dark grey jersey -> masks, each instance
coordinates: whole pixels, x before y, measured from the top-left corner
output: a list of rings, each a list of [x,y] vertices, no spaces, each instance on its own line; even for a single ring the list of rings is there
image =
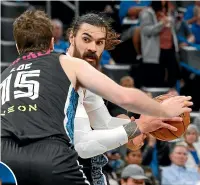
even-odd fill
[[[73,138],[73,125],[78,99],[78,95],[72,87],[71,83],[62,68],[59,59],[60,54],[48,52],[44,53],[40,52],[32,53],[28,53],[20,57],[9,67],[2,73],[1,78],[1,137],[15,137],[21,140],[26,140],[39,139],[51,136],[56,136],[64,138],[68,141]]]

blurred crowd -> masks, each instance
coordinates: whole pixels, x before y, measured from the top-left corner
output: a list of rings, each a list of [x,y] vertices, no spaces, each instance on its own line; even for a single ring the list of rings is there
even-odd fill
[[[132,66],[130,74],[121,78],[119,84],[129,88],[152,87],[169,87],[168,94],[179,95],[187,84],[187,78],[191,77],[185,77],[185,72],[180,65],[180,51],[185,48],[190,48],[200,49],[200,1],[196,1],[187,6],[185,11],[179,11],[175,2],[165,1],[122,1],[119,5],[118,9],[108,3],[104,8],[104,13],[112,17],[117,13],[119,16],[121,40],[124,42],[129,41],[132,45],[132,52],[135,54],[132,59],[133,63],[139,64],[135,70]],[[108,164],[104,168],[104,172],[107,176],[111,185],[177,185],[196,185],[200,183],[200,144],[199,139],[200,117],[199,115],[188,128],[183,137],[171,142],[166,142],[158,140],[149,134],[140,150],[133,151],[124,146],[106,153],[109,160]],[[69,45],[63,23],[58,19],[53,19],[55,44],[53,49],[57,52],[67,53]],[[129,112],[109,102],[105,102],[112,116],[125,115],[129,117],[133,116],[137,118],[140,116]],[[100,69],[106,65],[114,65],[118,63],[112,53],[105,50],[102,55],[100,63]],[[145,93],[152,97],[150,92]],[[177,88],[177,82],[179,82],[179,88]]]
[[[185,8],[185,12],[177,10],[176,2],[164,1],[122,1],[117,9],[110,5],[105,5],[104,12],[105,14],[114,18],[114,28],[120,31],[122,43],[113,51],[104,51],[99,65],[102,67],[107,64],[128,64],[133,65],[130,75],[135,81],[135,85],[137,88],[146,87],[163,87],[176,88],[179,93],[192,95],[196,103],[193,108],[197,111],[200,109],[200,103],[198,100],[197,95],[199,91],[192,91],[190,84],[199,79],[199,77],[196,77],[196,72],[192,73],[187,69],[191,66],[184,68],[179,64],[182,62],[188,63],[187,58],[183,53],[190,53],[194,50],[199,52],[200,46],[200,1],[195,1]],[[69,45],[66,35],[66,31],[63,32],[63,25],[61,21],[55,18],[52,23],[54,23],[55,51],[66,52]],[[115,16],[118,12],[120,25],[116,24],[117,21]],[[119,58],[123,58],[121,62]]]
[[[99,70],[103,70],[106,65],[119,65],[127,64],[131,66],[128,74],[122,77],[119,81],[119,85],[130,88],[141,88],[145,87],[150,88],[154,87],[159,88],[168,87],[166,93],[174,95],[184,94],[185,95],[192,95],[194,103],[193,110],[200,111],[200,98],[199,100],[200,89],[197,85],[200,83],[199,70],[188,64],[187,57],[189,52],[200,52],[200,1],[194,1],[180,9],[181,2],[169,1],[145,1],[134,0],[130,1],[104,1],[100,7],[101,1],[95,4],[96,11],[100,6],[99,10],[109,17],[113,18],[113,27],[120,35],[121,43],[114,50],[110,51],[104,50],[99,65]],[[109,185],[200,185],[200,118],[200,112],[199,116],[192,120],[183,137],[171,142],[167,142],[158,140],[152,136],[148,135],[141,149],[131,151],[126,145],[106,153],[109,162],[103,169],[109,180]],[[54,52],[67,53],[70,44],[68,40],[67,33],[68,23],[62,22],[60,17],[54,18],[52,20],[54,27],[53,33],[55,42],[54,47]],[[128,118],[133,117],[137,118],[141,115],[131,113],[109,102],[105,102],[110,114],[115,117],[123,116]],[[152,93],[144,90],[151,98],[155,97]],[[199,62],[200,58],[197,57],[195,62]],[[70,15],[65,17],[71,19]],[[89,1],[88,5],[93,3]],[[33,1],[31,4],[37,3]],[[88,7],[86,2],[85,7]]]
[[[120,184],[135,185],[139,184],[144,185],[144,184],[149,185],[155,184],[168,185],[197,185],[200,181],[200,166],[199,160],[200,154],[199,129],[195,124],[191,124],[184,135],[181,139],[175,142],[166,142],[157,140],[153,136],[149,135],[146,139],[143,147],[135,151],[131,151],[124,146],[120,148],[113,151],[108,152],[107,155],[109,159],[109,163],[105,168],[105,170],[108,175],[110,179],[111,184],[115,185]]]

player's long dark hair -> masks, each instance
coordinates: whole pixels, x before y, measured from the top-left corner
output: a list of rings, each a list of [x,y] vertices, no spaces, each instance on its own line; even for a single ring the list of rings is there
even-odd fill
[[[119,39],[119,34],[118,34],[113,30],[111,26],[112,21],[113,20],[105,15],[106,14],[100,13],[88,13],[86,14],[81,16],[76,19],[75,18],[71,25],[71,26],[67,31],[67,33],[68,39],[72,33],[75,37],[81,25],[85,23],[95,26],[105,28],[106,30],[106,43],[105,48],[106,50],[110,50],[114,48],[115,46],[121,42]]]

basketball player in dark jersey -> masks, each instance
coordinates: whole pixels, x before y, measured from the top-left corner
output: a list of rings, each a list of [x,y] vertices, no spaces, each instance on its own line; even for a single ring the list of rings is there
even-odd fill
[[[55,184],[64,185],[68,184],[73,185],[77,184],[82,185],[89,184],[82,171],[78,161],[78,156],[72,144],[73,138],[73,134],[74,118],[78,101],[78,95],[77,91],[79,87],[83,87],[124,108],[133,112],[155,116],[169,117],[173,117],[185,112],[189,112],[192,110],[188,106],[192,105],[191,97],[177,97],[171,98],[162,105],[151,99],[139,90],[125,88],[118,85],[83,60],[52,52],[54,41],[52,34],[52,25],[50,20],[43,11],[32,10],[34,11],[27,11],[21,15],[15,20],[13,30],[17,48],[20,56],[1,74],[1,160],[11,168],[15,174],[19,185],[48,185]],[[136,122],[130,122],[124,127],[120,127],[120,133],[126,133],[126,137],[135,137],[139,132],[147,133],[162,127],[176,131],[176,128],[161,122],[153,122],[150,124],[143,122],[138,123],[138,128],[136,133]],[[104,45],[108,35],[107,30],[104,30]],[[114,137],[119,134],[115,133]]]

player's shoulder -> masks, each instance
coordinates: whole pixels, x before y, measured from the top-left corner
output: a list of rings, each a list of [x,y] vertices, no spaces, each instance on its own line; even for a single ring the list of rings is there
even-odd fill
[[[85,62],[86,63],[86,61],[85,61],[82,59],[81,59],[74,57],[73,57],[69,55],[63,54],[59,56],[61,57],[60,58],[63,60],[71,61],[80,62]]]
[[[72,57],[68,55],[61,54],[59,58],[60,61],[62,65],[67,66],[70,68],[75,67],[73,66],[80,67],[84,65],[82,64],[87,64],[86,61],[83,60],[78,58]]]

